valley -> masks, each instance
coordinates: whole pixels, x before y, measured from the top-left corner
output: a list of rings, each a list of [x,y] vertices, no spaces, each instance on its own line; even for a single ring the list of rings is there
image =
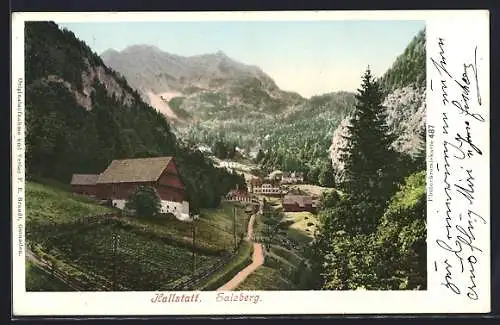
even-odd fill
[[[130,44],[120,51],[110,49],[98,54],[72,32],[52,22],[30,22],[26,27],[26,279],[27,291],[73,291],[320,290],[422,288],[425,240],[425,137],[421,136],[425,121],[425,32],[418,33],[386,73],[376,79],[367,68],[359,92],[337,91],[306,98],[297,93],[280,89],[272,77],[259,67],[240,62],[221,52],[187,56],[168,53],[153,45]]]

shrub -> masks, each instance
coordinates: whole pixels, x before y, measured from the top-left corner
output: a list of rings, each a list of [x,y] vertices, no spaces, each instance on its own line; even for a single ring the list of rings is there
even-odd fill
[[[138,186],[135,191],[127,202],[126,207],[127,210],[134,210],[137,215],[141,216],[150,217],[159,214],[161,205],[160,199],[156,191],[156,189],[150,186]]]

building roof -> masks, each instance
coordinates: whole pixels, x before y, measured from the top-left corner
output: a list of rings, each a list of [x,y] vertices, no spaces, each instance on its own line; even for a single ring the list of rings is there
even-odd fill
[[[278,177],[284,174],[283,173],[283,172],[279,170],[276,170],[272,172],[267,176],[270,178]]]
[[[99,175],[95,174],[73,174],[72,176],[71,185],[95,185],[98,179]]]
[[[283,204],[285,205],[296,204],[300,207],[306,207],[307,205],[311,206],[315,206],[311,196],[299,195],[286,195],[283,200]]]
[[[157,181],[172,159],[172,157],[156,157],[154,158],[142,158],[118,160],[113,160],[107,168],[99,177],[96,183],[115,183],[138,182],[144,182]]]

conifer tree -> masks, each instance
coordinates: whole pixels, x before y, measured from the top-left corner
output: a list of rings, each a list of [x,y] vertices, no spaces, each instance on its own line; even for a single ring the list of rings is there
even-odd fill
[[[345,180],[343,186],[345,191],[354,195],[378,202],[384,201],[393,190],[393,186],[390,174],[390,167],[394,157],[394,153],[390,146],[394,139],[390,133],[386,121],[386,114],[385,109],[382,105],[382,93],[377,82],[372,75],[369,66],[362,78],[362,84],[356,96],[357,102],[348,127],[348,133],[344,137],[347,141],[346,146],[342,150],[341,158],[345,165]]]

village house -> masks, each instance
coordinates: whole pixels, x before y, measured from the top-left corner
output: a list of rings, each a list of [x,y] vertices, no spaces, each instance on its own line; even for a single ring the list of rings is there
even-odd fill
[[[290,172],[284,172],[282,175],[281,182],[284,184],[290,184],[303,183],[304,181],[304,177],[302,172],[294,172],[288,173]]]
[[[282,207],[283,205],[283,211],[288,212],[300,212],[305,211],[313,213],[316,213],[317,209],[317,205],[315,201],[311,196],[303,195],[286,195],[283,200]]]
[[[181,220],[186,220],[190,219],[189,212],[189,203],[186,198],[186,193],[184,185],[180,177],[174,158],[170,157],[156,157],[154,158],[144,158],[117,160],[113,160],[103,173],[100,174],[95,182],[94,192],[97,197],[101,199],[111,200],[112,205],[120,209],[124,209],[126,203],[137,187],[141,185],[151,186],[155,188],[161,201],[161,213],[171,213]],[[79,177],[76,177],[77,182]]]
[[[96,183],[98,179],[99,175],[97,174],[73,174],[71,182],[72,193],[90,196],[96,196]]]
[[[258,195],[281,195],[283,192],[280,183],[274,180],[262,180],[259,178],[254,178],[250,181],[249,188],[251,193]]]

